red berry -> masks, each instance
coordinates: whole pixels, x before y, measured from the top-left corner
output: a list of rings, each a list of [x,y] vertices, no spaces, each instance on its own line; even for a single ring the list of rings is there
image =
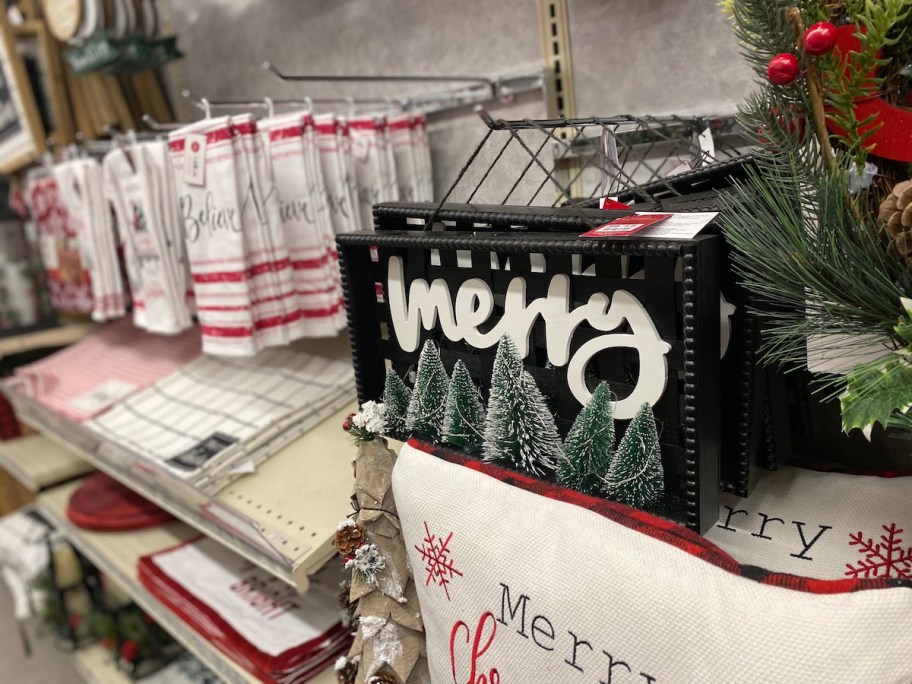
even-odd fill
[[[348,413],[347,420],[350,421],[351,421],[357,413],[353,412],[349,414]]]
[[[71,629],[75,630],[79,628],[82,618],[78,613],[73,613],[68,615],[68,623]]]
[[[132,662],[135,660],[138,653],[138,645],[133,640],[125,640],[121,646],[120,650],[120,654],[123,659],[128,662]]]
[[[806,31],[803,37],[803,43],[805,51],[809,54],[816,56],[824,54],[832,50],[837,42],[837,29],[831,22],[818,22],[809,27]]]
[[[114,648],[115,642],[114,638],[109,637],[102,638],[100,643],[105,649],[110,650]]]
[[[772,58],[769,63],[767,69],[768,78],[771,83],[782,86],[787,85],[795,81],[799,74],[799,66],[797,58],[793,55],[789,53],[780,53]]]
[[[347,421],[344,421],[342,425],[342,429],[345,431],[349,431],[351,429],[352,425],[350,421],[346,420]]]

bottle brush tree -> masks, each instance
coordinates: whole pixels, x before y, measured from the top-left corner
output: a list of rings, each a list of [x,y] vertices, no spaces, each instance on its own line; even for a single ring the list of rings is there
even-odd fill
[[[482,451],[485,416],[484,408],[472,379],[464,363],[460,359],[454,367],[444,412],[444,421],[442,431],[442,442],[472,454],[479,455]]]
[[[609,497],[620,502],[640,509],[654,506],[660,502],[664,493],[664,480],[658,434],[652,409],[648,403],[644,403],[630,423],[611,462],[605,482],[605,488]]]
[[[561,456],[561,442],[553,418],[533,378],[524,369],[515,344],[510,337],[505,336],[500,341],[495,359],[489,394],[489,400],[484,432],[483,456],[486,461],[497,463],[540,477],[547,477],[553,474]]]
[[[578,415],[567,437],[564,447],[564,455],[557,473],[559,484],[586,494],[599,494],[610,465],[615,439],[613,412],[610,389],[608,383],[602,382],[597,387],[590,400]]]
[[[407,411],[406,426],[408,431],[434,442],[440,441],[448,384],[448,379],[436,345],[433,341],[429,340],[424,343],[419,359],[416,380]]]
[[[385,381],[383,401],[386,406],[386,418],[388,431],[394,433],[404,432],[406,426],[406,421],[410,398],[410,392],[401,379],[392,369],[388,369]]]

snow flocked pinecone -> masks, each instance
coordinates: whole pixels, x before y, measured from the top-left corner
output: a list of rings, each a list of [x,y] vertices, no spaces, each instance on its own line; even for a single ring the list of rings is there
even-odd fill
[[[357,662],[342,658],[346,661],[343,663],[337,663],[335,671],[338,683],[340,684],[355,684],[356,682],[359,666]]]
[[[905,259],[910,266],[912,266],[912,179],[896,184],[891,193],[880,205],[879,214],[880,218],[886,226],[889,238],[901,258]]]
[[[395,675],[391,674],[384,670],[372,676],[367,680],[368,684],[400,684],[399,680]]]
[[[350,521],[346,524],[342,524],[337,531],[335,542],[340,555],[347,556],[353,553],[363,542],[365,538],[365,532],[363,527],[356,523]]]

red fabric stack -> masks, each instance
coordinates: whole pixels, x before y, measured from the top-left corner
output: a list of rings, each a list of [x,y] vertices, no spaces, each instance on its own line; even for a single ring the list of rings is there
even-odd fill
[[[348,650],[351,640],[350,632],[341,624],[337,597],[341,573],[335,562],[312,578],[310,589],[302,596],[279,579],[266,573],[207,537],[139,559],[138,578],[148,590],[200,635],[241,666],[262,681],[286,684],[306,682],[324,670]]]
[[[171,515],[118,482],[106,474],[98,472],[86,477],[82,485],[73,493],[67,508],[67,516],[71,522],[81,528],[99,531],[125,531],[161,525],[174,519]]]

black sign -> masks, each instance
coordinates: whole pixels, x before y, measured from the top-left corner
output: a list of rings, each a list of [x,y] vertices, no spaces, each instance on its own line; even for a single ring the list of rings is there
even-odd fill
[[[387,361],[403,379],[414,371],[423,341],[436,340],[447,372],[461,359],[485,395],[499,338],[508,333],[518,345],[526,367],[547,399],[563,437],[599,381],[608,381],[615,396],[615,418],[624,424],[644,401],[652,405],[659,426],[667,497],[662,514],[703,532],[719,517],[719,406],[720,396],[719,237],[707,236],[692,240],[584,239],[577,235],[606,221],[607,212],[446,205],[447,230],[418,230],[431,210],[428,205],[390,204],[375,207],[376,233],[341,234],[338,239],[346,284],[346,299],[360,401],[382,398]]]

